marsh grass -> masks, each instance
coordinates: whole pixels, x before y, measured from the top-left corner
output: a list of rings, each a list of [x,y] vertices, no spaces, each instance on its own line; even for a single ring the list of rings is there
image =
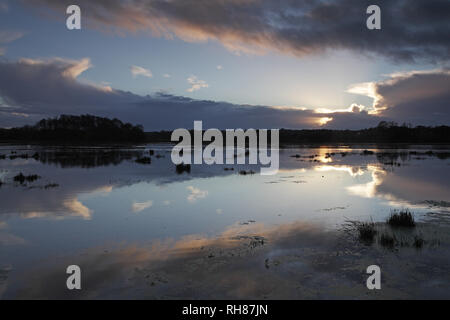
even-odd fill
[[[374,241],[377,233],[376,226],[374,222],[363,222],[357,221],[347,220],[343,225],[343,231],[347,234],[352,235],[356,235],[358,240],[366,245],[371,245]]]
[[[400,212],[393,211],[390,217],[386,221],[385,223],[375,223],[372,221],[366,221],[366,222],[347,220],[343,225],[343,231],[357,238],[358,241],[363,244],[369,246],[375,243],[381,247],[391,250],[397,250],[398,248],[405,247],[420,249],[429,244],[429,241],[425,241],[423,237],[417,233],[418,229],[404,228],[397,228],[398,226],[407,227],[416,226],[413,216],[407,209]]]
[[[425,242],[425,241],[421,236],[417,236],[417,234],[414,238],[413,245],[416,249],[421,249],[423,246]]]
[[[415,221],[412,213],[407,209],[399,211],[395,210],[391,212],[391,214],[387,220],[387,224],[393,227],[415,227]]]
[[[372,222],[363,222],[358,225],[357,228],[359,235],[359,239],[365,243],[372,243],[377,232],[375,228],[375,224]]]
[[[379,242],[380,245],[386,248],[393,249],[396,243],[396,241],[395,236],[393,236],[387,233],[383,233],[380,237]]]

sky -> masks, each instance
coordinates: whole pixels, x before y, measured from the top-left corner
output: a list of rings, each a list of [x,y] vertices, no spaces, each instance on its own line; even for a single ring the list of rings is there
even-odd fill
[[[282,0],[71,0],[0,0],[0,127],[11,127],[33,123],[43,118],[66,114],[91,114],[117,118],[144,126],[146,130],[193,128],[193,120],[202,120],[205,127],[230,128],[326,128],[355,129],[376,126],[381,120],[418,125],[449,125],[450,83],[450,0],[380,0],[370,1],[338,0],[306,1]],[[81,9],[81,30],[68,30],[66,26],[66,7],[76,3]],[[381,30],[370,30],[366,28],[367,6],[377,4],[381,9]]]

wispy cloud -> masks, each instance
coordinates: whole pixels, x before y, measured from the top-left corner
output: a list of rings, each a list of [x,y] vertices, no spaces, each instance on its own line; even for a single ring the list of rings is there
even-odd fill
[[[133,65],[130,69],[133,76],[134,77],[141,76],[145,77],[152,78],[153,76],[152,72],[148,69],[138,66]]]
[[[24,36],[24,33],[19,31],[11,31],[5,30],[1,31],[0,29],[0,44],[4,44],[12,42],[21,38]]]
[[[218,70],[223,70],[223,66],[221,65],[219,65],[215,68]]]
[[[132,211],[135,213],[137,213],[149,208],[152,207],[153,203],[153,201],[151,200],[144,202],[134,202],[132,205]]]
[[[188,89],[186,90],[189,92],[193,92],[201,89],[202,88],[208,88],[209,86],[206,82],[206,81],[198,79],[196,76],[192,75],[187,80],[187,82],[192,86]]]
[[[205,198],[208,194],[208,191],[204,190],[201,190],[192,186],[188,186],[187,188],[190,192],[190,193],[187,198],[188,201],[192,203],[196,202],[199,199]]]

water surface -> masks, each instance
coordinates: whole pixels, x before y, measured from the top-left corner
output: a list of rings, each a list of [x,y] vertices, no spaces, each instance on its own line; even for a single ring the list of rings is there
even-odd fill
[[[304,298],[449,297],[448,278],[449,262],[447,232],[450,197],[449,149],[445,147],[418,146],[378,148],[373,146],[342,147],[290,148],[280,150],[280,171],[274,176],[261,176],[256,165],[193,165],[190,173],[178,174],[170,158],[171,145],[149,145],[123,148],[99,147],[2,146],[0,150],[0,292],[3,298],[80,298],[196,298],[200,297],[231,298]],[[429,238],[426,247],[419,251],[406,248],[392,252],[376,246],[366,247],[342,237],[342,225],[348,220],[384,222],[392,209],[410,209],[421,224],[420,232]],[[365,289],[364,267],[381,261],[390,269],[391,287],[378,296]],[[65,265],[79,264],[87,276],[83,292],[73,293],[65,289]],[[395,274],[401,262],[398,255],[404,255],[414,268],[405,274]],[[155,150],[150,164],[137,163],[136,159],[149,155],[149,150]],[[351,253],[345,260],[330,259],[346,249]],[[21,173],[25,176],[39,175],[30,181],[13,179]],[[437,273],[425,272],[425,260]],[[254,175],[240,175],[241,170],[256,171]],[[238,151],[236,157],[245,157],[245,152]],[[295,286],[290,280],[300,276]]]

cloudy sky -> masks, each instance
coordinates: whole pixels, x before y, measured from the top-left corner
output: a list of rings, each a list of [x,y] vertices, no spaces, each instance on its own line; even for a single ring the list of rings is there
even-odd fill
[[[360,128],[374,126],[382,120],[428,125],[450,124],[449,106],[450,98],[450,1],[446,0],[321,0],[95,0],[0,0],[0,127],[10,127],[33,123],[41,118],[63,114],[90,114],[112,117],[141,124],[148,130],[191,128],[194,120],[203,120],[205,127],[234,128]],[[82,29],[69,31],[66,27],[66,8],[72,4],[80,5]],[[381,30],[368,30],[366,26],[366,8],[375,3],[381,8]]]

